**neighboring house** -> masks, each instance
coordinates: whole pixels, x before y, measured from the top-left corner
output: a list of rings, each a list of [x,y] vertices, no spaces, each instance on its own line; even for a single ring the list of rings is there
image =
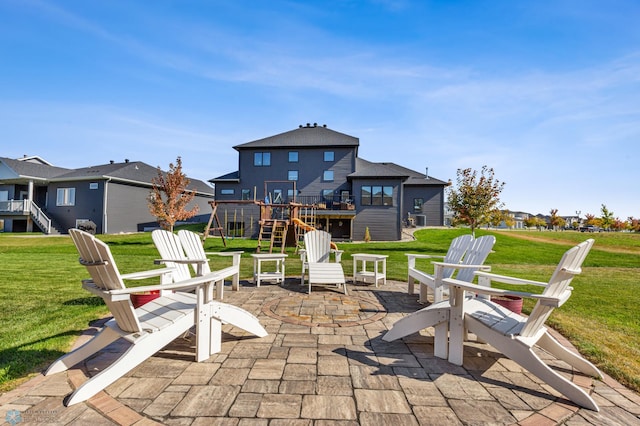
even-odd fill
[[[443,226],[444,189],[448,183],[392,163],[373,163],[358,157],[359,139],[321,126],[308,124],[291,131],[235,146],[239,155],[238,170],[210,180],[214,184],[219,216],[224,217],[227,231],[243,229],[243,236],[255,236],[257,231],[253,225],[260,217],[259,202],[280,206],[292,202],[304,205],[303,214],[310,216],[317,227],[327,230],[337,239],[362,240],[368,227],[372,240],[400,240],[403,226],[410,215],[420,216],[422,226]]]
[[[69,229],[90,221],[95,224],[97,233],[113,233],[141,231],[149,227],[157,226],[155,217],[150,214],[147,204],[147,199],[152,186],[150,181],[158,175],[157,169],[141,162],[108,163],[101,165],[76,169],[67,169],[55,167],[38,157],[26,157],[16,160],[0,157],[0,219],[4,232],[28,232],[40,230],[45,233],[65,233]],[[189,188],[196,191],[196,197],[188,208],[198,205],[203,220],[207,220],[211,211],[209,202],[213,200],[213,189],[205,182],[192,179]]]

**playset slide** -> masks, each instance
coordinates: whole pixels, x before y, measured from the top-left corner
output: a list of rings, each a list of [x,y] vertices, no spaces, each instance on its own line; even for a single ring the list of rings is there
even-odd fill
[[[297,218],[293,218],[292,222],[297,226],[298,226],[307,231],[315,230],[315,227],[312,226],[308,224]],[[335,250],[339,250],[338,249],[335,243],[331,241],[331,248]]]

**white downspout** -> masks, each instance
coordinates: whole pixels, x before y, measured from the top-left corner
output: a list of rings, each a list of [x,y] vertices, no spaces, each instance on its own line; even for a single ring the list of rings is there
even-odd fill
[[[27,197],[28,207],[29,207],[28,211],[31,212],[31,204],[33,203],[33,181],[31,178],[28,182],[28,192]],[[32,232],[33,230],[33,220],[31,216],[31,213],[27,216],[27,232]]]

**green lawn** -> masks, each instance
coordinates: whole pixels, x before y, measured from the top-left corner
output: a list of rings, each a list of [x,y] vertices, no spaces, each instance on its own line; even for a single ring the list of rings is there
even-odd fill
[[[596,243],[583,266],[583,273],[574,280],[574,293],[567,303],[554,312],[549,322],[571,340],[583,354],[594,362],[604,371],[637,392],[640,388],[640,235],[615,233],[586,234],[574,232],[505,231],[494,232],[480,230],[477,234],[493,233],[498,240],[486,263],[496,272],[546,281],[565,250],[585,238],[596,238]],[[78,255],[68,236],[54,237],[19,234],[0,234],[0,264],[2,268],[0,279],[0,320],[3,325],[0,332],[0,391],[9,390],[30,376],[39,372],[56,358],[67,351],[78,334],[84,330],[89,322],[107,313],[102,302],[81,289],[80,280],[86,277],[86,271],[77,262]],[[417,241],[401,242],[340,243],[339,248],[345,251],[343,265],[347,276],[352,272],[351,254],[360,252],[388,254],[387,272],[389,279],[406,280],[406,252],[444,254],[453,238],[469,231],[465,229],[427,229],[416,232]],[[158,257],[149,233],[125,235],[105,235],[99,237],[110,245],[121,272],[126,273],[155,267],[152,261]],[[209,238],[204,245],[208,251],[243,250],[247,253],[255,252],[256,240],[230,239],[224,249],[219,238]],[[299,258],[290,247],[287,262],[287,275],[298,275],[301,267]],[[249,278],[252,273],[252,265],[246,253],[241,268],[242,277]],[[225,265],[228,259],[213,257],[213,267]],[[525,304],[525,312],[531,309],[532,304]]]

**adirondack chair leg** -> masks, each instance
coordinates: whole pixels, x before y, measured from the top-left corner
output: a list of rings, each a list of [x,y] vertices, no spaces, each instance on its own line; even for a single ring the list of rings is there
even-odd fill
[[[221,346],[222,324],[229,324],[233,326],[244,330],[258,337],[264,337],[268,335],[267,332],[254,315],[243,309],[232,305],[215,301],[204,304],[198,306],[198,319],[196,327],[196,360],[199,362],[206,360],[212,355],[221,351]]]
[[[577,354],[569,350],[561,344],[546,331],[537,343],[537,345],[556,357],[582,372],[583,373],[590,376],[602,379],[603,377],[599,369],[591,363]]]
[[[221,321],[215,318],[212,318],[207,314],[200,313],[198,323],[196,329],[196,361],[201,362],[207,360],[212,355],[221,351],[221,341],[222,325]]]
[[[449,334],[448,317],[446,322],[442,322],[434,326],[434,356],[443,359],[448,359],[449,354],[448,339]],[[448,312],[450,315],[450,310]]]
[[[420,282],[418,283],[419,289],[419,298],[418,303],[423,304],[429,303],[428,302],[428,286],[425,284]]]
[[[385,341],[390,342],[417,332],[425,328],[432,327],[442,323],[448,322],[450,310],[447,303],[443,303],[436,305],[431,305],[415,312],[397,321],[393,326],[382,338]]]
[[[224,286],[224,279],[221,280],[215,283],[216,295],[219,300],[223,300]]]
[[[479,323],[474,319],[467,317],[467,323],[470,331],[488,341],[499,351],[539,378],[544,382],[569,399],[578,405],[596,411],[600,411],[594,400],[581,388],[552,369],[537,356],[531,348],[517,341],[495,331]],[[476,323],[480,325],[475,327]]]
[[[264,337],[268,335],[268,333],[260,323],[257,317],[242,308],[229,304],[213,301],[210,303],[211,309],[211,317],[225,324],[228,324],[246,331],[247,332],[258,337]]]
[[[238,291],[239,289],[239,272],[238,274],[234,274],[232,277],[232,288],[234,291]]]
[[[169,328],[157,333],[146,334],[133,344],[115,361],[101,372],[91,378],[77,389],[64,401],[64,405],[69,406],[87,400],[117,380],[164,347],[170,342],[179,336],[193,324],[193,318],[189,316],[184,316],[175,323]]]
[[[101,330],[90,340],[81,346],[69,353],[61,357],[49,366],[44,375],[48,375],[53,374],[67,370],[73,366],[86,359],[100,350],[117,340],[121,335],[109,327],[105,327]]]
[[[449,304],[451,307],[449,327],[449,340],[448,361],[455,365],[463,365],[463,343],[467,333],[467,329],[465,326],[465,313],[463,309],[464,295],[464,291],[457,287],[453,288],[450,288],[450,295]]]
[[[410,276],[408,276],[408,294],[413,295],[415,290],[414,279]]]

